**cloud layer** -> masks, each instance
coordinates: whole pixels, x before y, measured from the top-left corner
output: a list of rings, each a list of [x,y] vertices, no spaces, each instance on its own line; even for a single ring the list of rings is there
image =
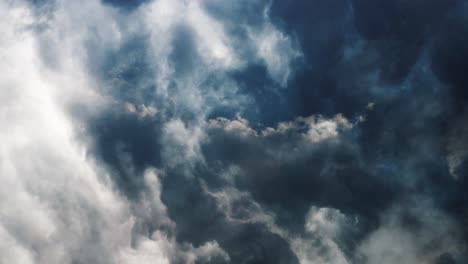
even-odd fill
[[[192,1],[156,0],[140,1],[94,0],[21,0],[0,2],[0,127],[0,263],[125,263],[298,263],[302,264],[403,263],[459,264],[468,262],[468,196],[467,93],[468,45],[465,37],[468,30],[467,4],[460,0],[401,1],[339,0],[286,1],[244,0],[231,2],[215,0]]]

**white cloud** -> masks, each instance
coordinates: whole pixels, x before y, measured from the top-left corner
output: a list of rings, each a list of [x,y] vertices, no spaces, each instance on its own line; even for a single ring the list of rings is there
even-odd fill
[[[140,237],[137,241],[135,248],[128,248],[120,253],[120,260],[116,263],[123,264],[145,264],[156,263],[167,264],[171,263],[170,261],[170,257],[166,248],[169,246],[170,248],[170,243],[167,238],[158,233],[153,234],[153,240],[145,237]]]
[[[124,110],[129,113],[134,114],[140,119],[151,118],[155,116],[158,112],[157,108],[154,108],[156,107],[150,105],[148,106],[144,104],[141,104],[137,106],[131,103],[127,102],[123,104]]]
[[[179,119],[174,119],[167,122],[164,127],[164,133],[163,138],[166,143],[164,148],[162,151],[166,166],[170,167],[177,166],[184,163],[189,165],[191,161],[201,159],[200,150],[200,142],[204,135],[202,129],[196,125],[190,125],[185,123]]]
[[[3,226],[0,226],[0,253],[2,257],[2,261],[6,263],[30,264],[34,263],[33,258],[33,254],[26,248],[17,242],[16,238],[11,235],[8,231],[3,228]]]
[[[329,263],[342,264],[347,264],[349,263],[347,259],[341,250],[334,241],[328,238],[322,238],[320,246],[318,246],[313,240],[300,238],[296,238],[291,241],[291,246],[299,260],[300,264],[325,264]]]
[[[210,106],[205,99],[212,97],[220,97],[228,91],[222,89],[218,91],[210,90],[211,87],[204,87],[203,83],[210,74],[225,70],[239,68],[243,63],[231,46],[232,41],[220,22],[210,17],[203,9],[198,1],[180,1],[158,0],[152,2],[141,12],[145,22],[146,29],[150,34],[151,49],[152,59],[156,68],[155,77],[156,75],[157,95],[181,107],[197,113],[203,118]],[[188,76],[176,76],[174,64],[170,57],[173,51],[173,42],[179,27],[188,28],[193,35],[195,45],[196,57],[192,58],[195,65]],[[171,83],[179,85],[168,90]],[[232,90],[238,87],[226,87]]]
[[[199,2],[195,1],[192,1],[187,4],[187,22],[193,29],[197,36],[197,43],[199,46],[199,52],[209,64],[222,69],[228,69],[237,68],[241,65],[236,53],[230,45],[232,41],[226,33],[223,27],[223,24],[215,20],[206,14],[204,10],[200,6]]]
[[[306,223],[305,227],[306,231],[310,233],[314,233],[333,238],[338,234],[343,223],[347,221],[347,217],[338,210],[334,209],[326,208],[318,208],[313,206],[309,211],[306,217]]]
[[[279,122],[276,128],[268,127],[260,131],[257,131],[251,128],[247,120],[238,115],[233,121],[226,118],[219,118],[208,120],[206,126],[208,129],[213,128],[221,128],[228,133],[238,134],[244,136],[262,137],[265,138],[273,136],[284,135],[291,133],[299,135],[308,143],[312,145],[329,140],[339,140],[341,133],[351,130],[353,128],[353,124],[346,119],[343,115],[339,114],[332,118],[327,118],[320,116],[299,117],[291,121]]]
[[[196,249],[191,245],[179,245],[172,239],[170,239],[164,234],[159,231],[157,231],[152,234],[151,238],[143,237],[144,236],[137,238],[135,247],[126,249],[120,253],[120,260],[116,263],[123,264],[150,264],[157,263],[166,264],[177,262],[177,263],[194,264],[198,261],[209,261],[215,258],[227,261],[229,260],[229,256],[224,250],[220,248],[217,242],[213,241],[207,242]]]
[[[58,1],[53,15],[47,20],[45,29],[37,31],[34,26],[38,20],[26,2],[14,1],[0,2],[0,59],[0,127],[0,181],[0,252],[3,261],[10,263],[139,263],[150,260],[157,263],[169,263],[181,253],[193,263],[196,259],[225,254],[213,240],[199,248],[178,245],[174,239],[159,231],[148,237],[143,233],[139,233],[145,220],[166,228],[176,228],[166,214],[165,208],[160,199],[160,187],[156,171],[150,170],[145,173],[144,177],[147,188],[140,201],[133,203],[124,198],[115,189],[108,172],[95,162],[86,139],[86,131],[82,129],[85,116],[101,109],[109,103],[107,99],[99,95],[98,83],[87,70],[88,56],[97,56],[119,45],[121,34],[116,23],[118,14],[98,1],[91,0],[82,2],[70,1]],[[156,114],[156,109],[143,105],[135,108],[142,117]],[[89,111],[77,114],[70,109],[79,104]],[[85,47],[91,43],[95,48],[92,52]],[[132,240],[140,241],[133,248]],[[43,53],[44,49],[49,49],[47,54]]]
[[[256,49],[257,55],[264,63],[266,66],[270,77],[283,87],[285,87],[293,71],[293,61],[302,55],[298,48],[294,46],[291,38],[275,28],[266,18],[267,21],[261,30],[257,30],[249,29],[249,35],[253,42]]]
[[[353,227],[354,221],[336,209],[323,207],[312,206],[306,216],[305,231],[313,237],[298,237],[293,239],[291,243],[292,248],[298,257],[301,264],[323,264],[328,263],[345,264],[349,263],[346,257],[336,242],[339,238],[340,232],[344,229]]]
[[[210,129],[215,128],[222,129],[226,131],[228,133],[237,133],[243,136],[257,136],[258,134],[255,130],[250,127],[249,124],[248,120],[245,119],[238,115],[235,120],[228,120],[230,119],[220,117],[215,119],[208,120],[207,124],[206,122],[206,127]]]
[[[29,22],[33,17],[25,5],[18,3],[8,9],[3,3],[0,9],[4,18],[2,26],[9,38],[1,43],[3,48],[0,52],[3,59],[0,68],[5,74],[0,77],[0,88],[2,92],[2,101],[0,122],[5,129],[0,134],[0,140],[2,141],[0,167],[2,184],[0,193],[4,196],[0,203],[0,226],[10,238],[5,237],[6,241],[15,241],[14,245],[9,245],[1,251],[23,252],[25,259],[32,259],[33,263],[68,263],[80,259],[85,260],[94,259],[98,263],[103,263],[99,258],[111,258],[111,252],[123,242],[120,235],[125,233],[126,225],[126,216],[125,203],[116,196],[105,182],[107,175],[86,158],[84,154],[84,146],[76,141],[77,134],[64,106],[56,96],[61,93],[52,75],[48,75],[37,53],[37,48],[33,33],[17,23]],[[77,88],[72,81],[68,86],[60,87],[72,94]],[[89,245],[85,242],[95,240],[96,250],[85,250]],[[14,16],[16,12],[22,13],[23,21]]]

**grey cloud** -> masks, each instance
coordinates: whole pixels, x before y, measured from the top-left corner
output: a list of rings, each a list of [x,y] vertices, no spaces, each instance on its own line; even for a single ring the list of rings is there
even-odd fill
[[[409,199],[403,205],[399,205],[391,208],[382,215],[382,225],[365,239],[358,251],[362,254],[364,263],[393,263],[397,261],[403,261],[403,263],[439,263],[445,261],[449,263],[462,263],[466,257],[466,250],[460,241],[460,236],[457,225],[450,217],[434,208],[428,202],[424,197],[416,197],[417,200]]]

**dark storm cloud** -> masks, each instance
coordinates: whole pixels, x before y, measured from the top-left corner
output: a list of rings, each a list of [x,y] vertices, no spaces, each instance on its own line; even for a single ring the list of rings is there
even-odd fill
[[[399,184],[379,177],[378,172],[370,171],[360,156],[359,148],[352,143],[351,135],[335,138],[326,136],[317,142],[310,142],[303,133],[310,133],[310,128],[306,127],[304,132],[296,131],[279,132],[264,136],[256,136],[250,133],[245,135],[240,131],[227,131],[223,128],[209,129],[209,141],[203,145],[202,150],[210,168],[221,173],[225,172],[226,168],[235,167],[233,175],[229,175],[237,188],[251,193],[254,199],[267,208],[275,212],[277,223],[293,232],[302,232],[305,221],[305,216],[311,205],[336,208],[348,214],[362,217],[364,229],[369,228],[364,225],[375,226],[377,217],[381,210],[390,204],[398,192]]]

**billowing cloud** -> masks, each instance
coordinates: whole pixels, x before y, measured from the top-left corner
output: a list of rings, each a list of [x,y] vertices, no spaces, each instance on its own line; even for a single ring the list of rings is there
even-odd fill
[[[468,219],[468,156],[466,92],[467,30],[467,4],[460,0],[401,1],[335,0],[286,1],[246,0],[231,2],[215,0],[188,1],[150,0],[123,1],[111,0],[22,0],[0,2],[0,181],[0,263],[292,263],[296,264],[409,263],[465,263],[468,259],[468,230],[464,224]]]

